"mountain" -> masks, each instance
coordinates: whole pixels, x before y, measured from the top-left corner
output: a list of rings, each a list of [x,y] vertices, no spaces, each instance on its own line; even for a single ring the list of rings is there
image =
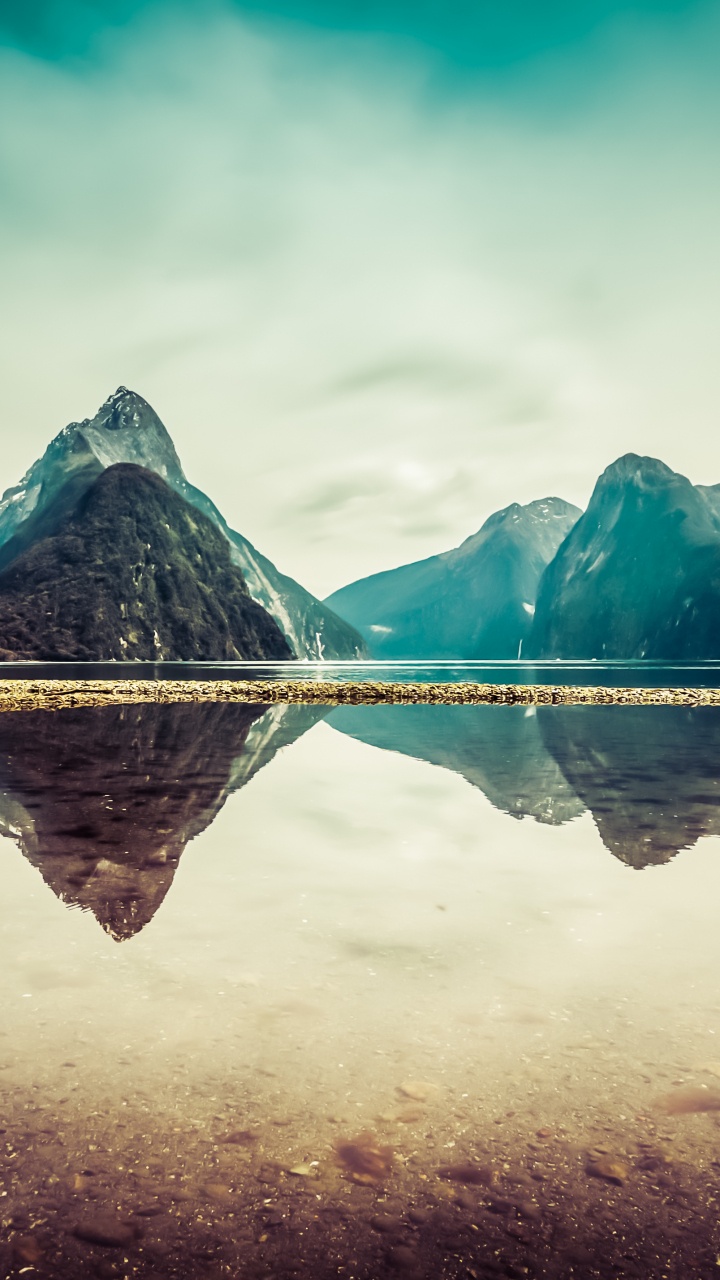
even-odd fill
[[[137,394],[121,386],[99,409],[94,418],[66,426],[52,441],[42,457],[32,465],[18,485],[6,491],[0,503],[0,569],[42,531],[43,513],[52,505],[56,514],[61,492],[68,511],[104,470],[117,463],[134,463],[158,474],[174,491],[209,518],[229,543],[233,562],[241,569],[252,598],[264,607],[277,621],[297,657],[355,658],[365,656],[365,647],[359,635],[344,621],[292,579],[283,574],[238,533],[233,531],[208,497],[188,482],[170,436],[152,407]]]
[[[546,569],[540,585],[532,633],[527,644],[527,655],[541,658],[700,659],[720,657],[720,496],[717,486],[697,487],[656,459],[629,454],[612,463],[598,479],[589,505]]]
[[[274,755],[322,718],[326,708],[205,704],[155,704],[12,713],[0,716],[0,833],[13,840],[55,893],[66,905],[92,912],[105,931],[120,942],[132,937],[150,922],[169,891],[185,845],[213,822],[229,795],[248,782]]]
[[[579,509],[557,498],[548,498],[522,506],[516,503],[490,516],[480,530],[456,549],[356,581],[332,594],[326,602],[361,633],[375,658],[493,659],[518,657],[531,626],[540,575],[580,515]]]
[[[6,659],[70,660],[191,660],[291,658],[289,646],[273,617],[249,596],[241,571],[231,561],[228,543],[212,522],[174,492],[159,476],[137,465],[119,463],[102,472],[77,499],[75,483],[68,482],[76,505],[72,506],[64,488],[26,522],[36,524],[34,541],[9,556],[10,562],[0,573],[0,656]],[[22,544],[23,528],[5,546],[10,553],[16,538]]]
[[[644,706],[539,707],[538,719],[543,742],[574,792],[591,812],[604,846],[617,858],[635,870],[667,862],[679,852],[693,847],[701,836],[720,835],[720,782],[717,765],[720,754],[720,719],[715,708]]]
[[[667,862],[706,835],[720,835],[720,780],[716,763],[720,755],[720,716],[714,708],[638,706],[544,706],[533,709],[511,706],[338,706],[326,718],[331,727],[371,746],[423,760],[454,772],[479,789],[495,808],[516,818],[560,826],[589,810],[605,848],[618,860],[637,870]]]
[[[333,709],[326,719],[330,726],[358,740],[380,748],[423,760],[457,773],[482,792],[494,807],[516,818],[530,817],[543,824],[560,825],[580,815],[584,808],[556,762],[543,743],[535,711],[524,707],[398,705],[394,706],[346,706]]]

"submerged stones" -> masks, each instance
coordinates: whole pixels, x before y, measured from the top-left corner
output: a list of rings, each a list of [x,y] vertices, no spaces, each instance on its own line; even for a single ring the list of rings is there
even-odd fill
[[[483,1186],[490,1187],[496,1185],[498,1181],[498,1172],[490,1166],[467,1163],[459,1163],[438,1168],[438,1176],[447,1180],[467,1185]]]
[[[376,1136],[368,1132],[362,1132],[355,1139],[337,1142],[335,1149],[336,1158],[349,1180],[361,1185],[377,1186],[382,1184],[391,1170],[394,1155],[392,1147],[382,1144]]]
[[[678,1089],[661,1097],[656,1104],[657,1109],[668,1115],[697,1113],[716,1112],[720,1111],[720,1090],[703,1087]]]
[[[126,1246],[134,1241],[138,1231],[132,1224],[112,1216],[103,1214],[82,1219],[74,1225],[72,1233],[79,1239],[88,1243],[108,1247],[121,1247]]]
[[[404,1097],[416,1102],[424,1103],[431,1099],[437,1092],[437,1086],[424,1081],[416,1080],[411,1079],[403,1082],[398,1088],[398,1092]]]
[[[589,1176],[607,1181],[619,1186],[623,1186],[630,1176],[630,1168],[624,1161],[609,1155],[598,1154],[595,1158],[591,1156],[586,1165],[586,1171]]]

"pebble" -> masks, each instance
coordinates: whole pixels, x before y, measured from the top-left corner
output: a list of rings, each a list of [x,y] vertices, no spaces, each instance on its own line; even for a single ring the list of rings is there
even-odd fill
[[[461,1209],[471,1210],[475,1209],[476,1203],[472,1196],[463,1192],[455,1194],[454,1201]]]
[[[158,1194],[174,1202],[178,1203],[190,1201],[194,1199],[193,1193],[181,1186],[172,1184],[168,1184],[158,1188]]]
[[[660,1098],[656,1104],[658,1109],[663,1111],[667,1114],[687,1114],[720,1111],[720,1091],[703,1088],[678,1089]]]
[[[73,1233],[76,1237],[86,1242],[108,1247],[122,1247],[128,1245],[135,1239],[136,1233],[134,1228],[124,1221],[110,1217],[98,1217],[83,1219],[74,1226]]]
[[[586,1166],[586,1173],[590,1176],[606,1180],[617,1185],[624,1185],[630,1175],[630,1170],[627,1164],[620,1160],[609,1156],[602,1156],[598,1159],[590,1159]]]
[[[491,1212],[498,1215],[506,1216],[513,1212],[515,1205],[513,1201],[500,1197],[492,1197],[488,1199],[485,1207]]]
[[[218,1203],[231,1203],[233,1198],[232,1193],[226,1185],[218,1183],[211,1182],[203,1184],[201,1191],[211,1200]]]
[[[411,1247],[403,1245],[399,1245],[392,1248],[388,1251],[388,1260],[392,1266],[401,1271],[412,1272],[418,1272],[420,1269],[420,1262],[418,1256]]]
[[[489,1166],[482,1166],[468,1163],[464,1164],[445,1166],[438,1169],[438,1176],[467,1185],[481,1185],[490,1186],[496,1184],[498,1180],[497,1171]]]
[[[43,1253],[38,1242],[33,1235],[16,1237],[13,1241],[13,1249],[16,1257],[19,1262],[32,1265],[39,1263],[42,1259]]]
[[[417,1102],[426,1102],[437,1092],[437,1086],[430,1083],[416,1080],[406,1080],[399,1087],[399,1091],[402,1095],[411,1099]]]
[[[386,1214],[377,1214],[370,1218],[370,1225],[377,1231],[381,1233],[388,1233],[401,1231],[403,1227],[402,1219]]]
[[[516,1209],[518,1213],[527,1220],[534,1221],[539,1221],[542,1217],[542,1209],[536,1202],[528,1200],[517,1201]]]

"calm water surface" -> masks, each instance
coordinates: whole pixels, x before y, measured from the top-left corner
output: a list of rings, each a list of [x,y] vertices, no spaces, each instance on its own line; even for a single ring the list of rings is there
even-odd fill
[[[623,1276],[684,1278],[718,1276],[720,1173],[720,712],[714,708],[594,707],[249,707],[217,704],[34,712],[0,716],[0,922],[0,1275],[43,1277],[359,1277]]]
[[[519,660],[465,661],[296,661],[282,662],[111,662],[20,662],[0,663],[0,679],[58,678],[63,679],[140,679],[225,680],[230,679],[334,681],[447,682],[592,685],[631,687],[717,687],[720,683],[720,661],[691,662],[564,660],[539,660],[531,663]]]

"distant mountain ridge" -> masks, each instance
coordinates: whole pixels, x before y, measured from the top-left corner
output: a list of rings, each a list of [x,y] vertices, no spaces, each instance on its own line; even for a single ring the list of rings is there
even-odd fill
[[[69,424],[57,435],[19,483],[6,491],[0,501],[0,569],[45,531],[43,513],[61,499],[69,512],[82,494],[105,469],[118,463],[133,463],[156,473],[180,496],[207,516],[229,542],[232,558],[243,574],[251,596],[276,619],[296,657],[355,658],[365,656],[364,642],[354,630],[296,582],[280,572],[240,534],[232,530],[210,499],[187,481],[171,437],[155,411],[142,397],[122,386],[100,407],[94,418]],[[52,519],[57,519],[57,504]]]
[[[375,658],[436,659],[518,658],[530,633],[537,591],[542,572],[581,514],[580,509],[554,496],[524,505],[515,503],[489,516],[479,531],[453,550],[356,581],[329,596],[326,602],[361,633]]]
[[[528,656],[543,658],[704,659],[720,657],[720,486],[697,486],[656,459],[628,453],[609,466],[598,479],[590,503],[544,572],[539,590],[533,628],[527,647]]]

